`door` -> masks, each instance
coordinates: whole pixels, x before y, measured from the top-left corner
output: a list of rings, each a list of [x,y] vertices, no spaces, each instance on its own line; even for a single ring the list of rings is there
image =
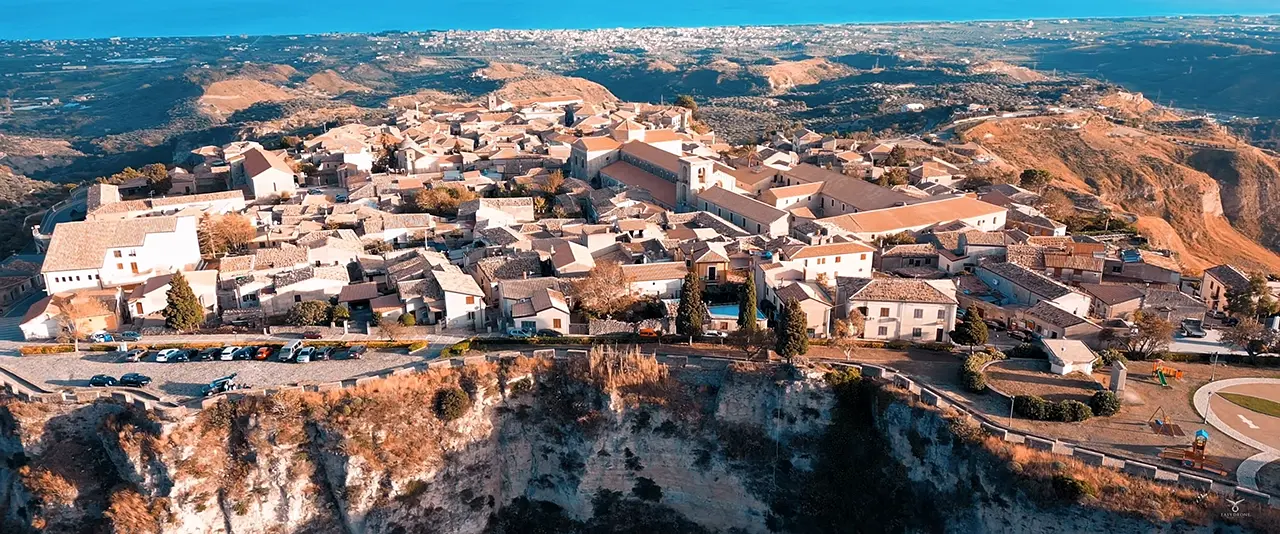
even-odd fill
[[[715,266],[708,266],[707,276],[709,280],[717,280],[716,274],[716,270],[717,270]]]
[[[935,338],[935,342],[942,342],[944,338],[944,330],[940,328],[938,328],[937,330],[936,328]]]

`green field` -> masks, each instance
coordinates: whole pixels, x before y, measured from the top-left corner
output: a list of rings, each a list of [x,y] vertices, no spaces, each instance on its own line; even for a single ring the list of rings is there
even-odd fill
[[[1227,400],[1237,405],[1258,413],[1275,417],[1280,417],[1280,403],[1266,399],[1247,395],[1231,393],[1223,393],[1219,392],[1218,395]]]

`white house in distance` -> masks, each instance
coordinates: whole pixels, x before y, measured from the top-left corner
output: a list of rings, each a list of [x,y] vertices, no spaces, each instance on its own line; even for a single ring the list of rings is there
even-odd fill
[[[1043,345],[1048,354],[1051,365],[1051,371],[1056,374],[1063,375],[1079,372],[1088,375],[1092,373],[1093,363],[1098,356],[1082,341],[1069,339],[1042,339],[1038,342]]]
[[[845,316],[849,317],[855,309],[865,317],[864,339],[924,341],[942,342],[948,339],[948,334],[954,327],[958,304],[955,296],[956,288],[951,280],[930,280],[887,278],[840,278],[838,282],[839,292],[845,308]]]
[[[256,198],[265,198],[273,196],[279,196],[284,193],[293,194],[297,187],[293,170],[283,157],[272,152],[259,148],[253,148],[244,153],[243,166],[249,194]]]
[[[906,232],[914,232],[937,225],[941,222],[959,221],[982,231],[995,231],[1004,229],[1007,218],[1007,208],[986,203],[964,194],[918,203],[828,217],[819,221],[834,225],[865,241],[872,241],[880,237]]]
[[[563,294],[555,289],[541,288],[534,291],[530,299],[517,302],[513,305],[511,313],[513,322],[519,328],[528,332],[533,332],[546,329],[567,333],[569,322],[569,308]]]
[[[802,271],[804,280],[817,280],[821,274],[832,284],[839,277],[849,277],[866,278],[871,276],[874,253],[874,249],[864,244],[852,241],[812,245],[795,245],[782,248],[778,255],[779,262],[790,268]]]
[[[172,273],[150,277],[143,284],[137,285],[127,298],[127,311],[137,326],[160,326],[165,322],[161,312],[168,304],[167,293],[171,287]],[[214,270],[202,270],[183,273],[197,298],[206,310],[206,317],[217,313],[217,286],[218,272]]]
[[[1013,263],[988,263],[979,266],[975,274],[986,284],[1001,294],[1007,300],[1000,305],[1015,304],[1031,307],[1040,302],[1047,302],[1068,313],[1083,317],[1087,316],[1093,300],[1086,294],[1074,290],[1044,275]]]
[[[664,299],[678,298],[681,290],[684,278],[689,271],[685,264],[681,262],[661,262],[644,264],[628,264],[620,265],[626,277],[632,294],[652,296]]]
[[[196,268],[201,259],[196,231],[197,223],[195,216],[176,217],[147,217],[132,219],[87,221],[62,223],[56,226],[41,272],[47,293],[51,294],[82,288],[112,287],[143,282],[152,276]]]

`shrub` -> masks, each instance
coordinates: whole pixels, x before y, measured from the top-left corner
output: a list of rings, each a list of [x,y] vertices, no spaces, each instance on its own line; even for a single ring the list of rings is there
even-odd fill
[[[471,340],[463,340],[443,350],[441,354],[442,359],[461,355],[471,350]]]
[[[885,348],[895,350],[904,350],[911,347],[911,342],[904,340],[893,340],[885,343]]]
[[[1097,496],[1097,490],[1091,484],[1086,481],[1078,479],[1066,474],[1054,474],[1052,481],[1052,485],[1055,492],[1060,498],[1069,501],[1076,501],[1085,496]]]
[[[52,345],[25,345],[20,347],[19,351],[21,355],[40,355],[47,354],[68,353],[74,351],[74,346],[70,344],[54,344]]]
[[[331,314],[331,307],[328,303],[323,301],[314,300],[296,303],[287,313],[286,320],[290,325],[297,326],[306,326],[321,325],[327,322]]]
[[[1015,413],[1025,418],[1035,420],[1046,420],[1050,412],[1050,407],[1051,403],[1037,396],[1033,396],[1019,395],[1014,398],[1014,409]]]
[[[1078,401],[1072,400],[1063,400],[1059,405],[1058,413],[1060,421],[1067,422],[1078,422],[1087,420],[1093,416],[1093,412],[1089,406]]]
[[[860,370],[853,367],[842,367],[829,372],[824,377],[830,387],[835,388],[846,385],[855,384],[860,381],[861,377]]]
[[[962,369],[961,374],[961,380],[963,387],[972,392],[979,393],[985,392],[987,388],[985,376],[982,372],[970,371]]]
[[[404,326],[416,326],[416,316],[412,313],[407,313],[400,315],[398,322]]]
[[[1112,391],[1099,391],[1094,393],[1090,400],[1089,405],[1094,415],[1107,417],[1117,414],[1121,407],[1121,400]]]
[[[996,349],[990,349],[986,351],[970,354],[965,360],[959,372],[961,384],[968,390],[977,393],[985,392],[987,388],[984,375],[981,370],[983,365],[991,361],[1001,360],[1005,359],[1005,355]]]
[[[1029,343],[1023,343],[1008,351],[1008,358],[1020,358],[1047,359],[1048,355],[1040,346]]]
[[[1111,348],[1112,349],[1107,349],[1101,352],[1099,358],[1103,366],[1109,366],[1117,362],[1127,362],[1127,359],[1121,351]]]
[[[457,419],[464,415],[471,405],[471,400],[461,388],[455,387],[443,389],[438,391],[435,398],[435,410],[437,417],[446,422],[449,422]]]
[[[408,347],[408,351],[412,353],[429,347],[430,343],[425,341],[418,341],[411,343]]]

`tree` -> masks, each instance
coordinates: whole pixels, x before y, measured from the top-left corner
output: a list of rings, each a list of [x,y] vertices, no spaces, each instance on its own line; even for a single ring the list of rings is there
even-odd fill
[[[469,396],[460,387],[448,387],[437,392],[434,404],[436,416],[446,423],[462,417],[471,406],[471,401]]]
[[[205,309],[195,294],[184,275],[180,272],[176,272],[171,279],[170,287],[166,293],[167,304],[161,313],[165,319],[166,327],[182,332],[198,327],[205,321]]]
[[[605,260],[599,262],[588,272],[587,276],[573,281],[569,288],[570,294],[582,309],[599,316],[609,317],[624,310],[635,301],[629,290],[629,281],[625,272],[617,261]]]
[[[749,270],[747,276],[745,284],[741,287],[739,303],[738,330],[744,329],[753,331],[757,329],[757,323],[758,303],[756,293],[754,270]]]
[[[1227,310],[1234,316],[1243,317],[1265,318],[1275,315],[1280,311],[1280,307],[1270,293],[1266,278],[1260,274],[1255,273],[1250,276],[1248,285],[1238,290],[1231,290],[1227,292]]]
[[[469,190],[451,187],[443,187],[438,189],[422,189],[416,192],[409,203],[409,207],[418,212],[450,217],[456,216],[461,203],[479,198],[475,193]]]
[[[807,315],[794,298],[783,304],[779,314],[780,319],[777,328],[775,351],[790,364],[796,356],[804,355],[808,352],[809,340],[807,330]]]
[[[1090,399],[1089,405],[1094,415],[1106,417],[1114,415],[1121,409],[1121,400],[1112,391],[1096,391]]]
[[[1133,315],[1134,328],[1128,335],[1122,338],[1126,350],[1131,354],[1140,356],[1140,359],[1146,359],[1152,355],[1166,349],[1173,338],[1174,328],[1172,323],[1156,315],[1145,313],[1140,310]]]
[[[697,111],[698,106],[694,99],[689,95],[678,95],[674,102],[674,106],[685,108],[691,111]]]
[[[416,326],[416,316],[412,313],[404,313],[399,316],[398,321],[401,325],[408,327]]]
[[[958,344],[969,346],[971,353],[973,350],[973,346],[986,344],[989,334],[988,328],[980,315],[976,306],[970,306],[966,311],[964,318],[956,325],[956,329],[950,333],[952,341]]]
[[[1077,211],[1073,202],[1066,194],[1057,189],[1050,189],[1042,194],[1038,202],[1038,208],[1052,219],[1059,220],[1063,220],[1071,217],[1075,215]]]
[[[728,335],[727,343],[741,351],[744,357],[749,360],[767,360],[767,350],[774,345],[775,341],[773,330],[754,328],[756,329],[738,329]]]
[[[50,304],[59,310],[55,317],[62,332],[76,341],[90,333],[87,329],[86,320],[96,317],[100,317],[111,313],[105,304],[95,297],[77,295],[73,293],[64,295],[54,295],[51,299]]]
[[[214,217],[206,215],[202,217],[197,233],[202,253],[211,256],[217,256],[224,255],[230,252],[243,251],[257,236],[257,232],[252,223],[245,216],[237,214],[227,214]]]
[[[1234,326],[1222,331],[1221,340],[1228,345],[1245,351],[1251,356],[1266,352],[1268,348],[1276,343],[1276,335],[1264,326],[1255,318],[1247,315]]]
[[[350,320],[350,309],[347,303],[340,303],[332,308],[331,313],[332,314],[331,319],[335,322],[346,322]]]
[[[564,174],[559,170],[554,170],[547,177],[546,182],[543,187],[544,192],[550,195],[554,195],[559,194],[565,182]]]
[[[691,271],[685,277],[682,287],[680,300],[677,312],[677,331],[680,335],[689,337],[691,344],[693,336],[701,336],[703,332],[704,317],[708,311],[702,299],[702,291],[701,282],[695,272]]]
[[[364,248],[367,253],[377,255],[384,254],[393,250],[393,245],[389,242],[378,239],[371,240],[364,243]]]
[[[895,145],[891,150],[883,164],[887,167],[896,167],[902,165],[907,162],[907,156],[905,148],[900,145]]]
[[[1053,176],[1049,171],[1041,169],[1025,169],[1019,177],[1019,186],[1025,189],[1035,191],[1039,191],[1051,183]]]
[[[882,248],[905,244],[914,244],[918,241],[912,234],[907,231],[903,231],[896,234],[891,234],[883,236],[878,239],[879,246]]]
[[[327,302],[314,300],[312,301],[306,301],[295,304],[289,311],[286,316],[286,320],[290,325],[297,326],[305,326],[322,325],[326,323],[331,315],[330,306]]]
[[[849,319],[840,319],[835,322],[834,334],[832,340],[832,345],[842,352],[848,360],[851,356],[852,352],[859,346],[857,340],[861,336],[863,327],[865,320],[860,311],[854,309]],[[853,315],[857,315],[856,319]]]

